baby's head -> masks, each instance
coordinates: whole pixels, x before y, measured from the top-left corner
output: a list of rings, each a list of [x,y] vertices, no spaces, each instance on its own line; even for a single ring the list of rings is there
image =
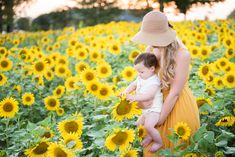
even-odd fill
[[[145,79],[147,79],[155,74],[156,67],[157,69],[159,65],[158,62],[158,61],[155,55],[150,53],[142,53],[140,54],[136,57],[136,58],[134,62],[134,66],[140,77],[140,78]]]

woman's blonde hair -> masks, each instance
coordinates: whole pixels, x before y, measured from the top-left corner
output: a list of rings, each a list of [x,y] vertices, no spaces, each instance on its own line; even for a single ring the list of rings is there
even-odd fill
[[[162,78],[162,88],[169,88],[170,84],[170,81],[174,78],[175,74],[174,70],[176,63],[175,58],[176,56],[176,52],[179,48],[179,44],[177,40],[174,40],[172,43],[162,49],[164,49],[163,55],[162,53],[160,63],[161,67],[160,70],[160,74]]]

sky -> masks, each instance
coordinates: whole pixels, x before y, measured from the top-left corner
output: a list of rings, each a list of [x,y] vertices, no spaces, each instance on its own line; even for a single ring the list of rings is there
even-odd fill
[[[189,10],[186,17],[187,20],[201,19],[202,21],[207,16],[209,20],[221,19],[225,19],[235,8],[235,0],[224,0],[226,1],[217,3],[211,7],[208,5],[203,6],[199,7],[194,7]],[[49,13],[58,9],[61,9],[65,7],[63,6],[68,6],[72,7],[76,5],[74,1],[70,0],[35,0],[37,1],[29,6],[28,6],[23,9],[20,7],[16,9],[17,14],[16,12],[17,17],[26,17],[35,18],[40,15],[42,14]],[[184,19],[184,15],[182,14],[177,14],[177,17],[174,13],[175,9],[174,5],[173,7],[165,8],[164,12],[165,12],[167,16],[170,21],[180,21]],[[125,5],[127,1],[125,0],[121,0],[124,6]]]

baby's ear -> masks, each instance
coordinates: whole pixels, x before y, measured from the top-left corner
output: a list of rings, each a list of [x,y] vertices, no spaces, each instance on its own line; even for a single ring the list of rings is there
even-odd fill
[[[153,66],[150,68],[152,72],[155,72],[156,68]]]

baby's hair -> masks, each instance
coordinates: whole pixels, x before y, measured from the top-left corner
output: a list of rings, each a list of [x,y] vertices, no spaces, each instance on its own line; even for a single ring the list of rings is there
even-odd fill
[[[135,65],[141,62],[143,62],[144,66],[147,66],[145,67],[149,68],[153,66],[156,68],[159,66],[158,61],[155,55],[150,53],[142,53],[140,54],[139,54],[136,58],[134,62]]]

